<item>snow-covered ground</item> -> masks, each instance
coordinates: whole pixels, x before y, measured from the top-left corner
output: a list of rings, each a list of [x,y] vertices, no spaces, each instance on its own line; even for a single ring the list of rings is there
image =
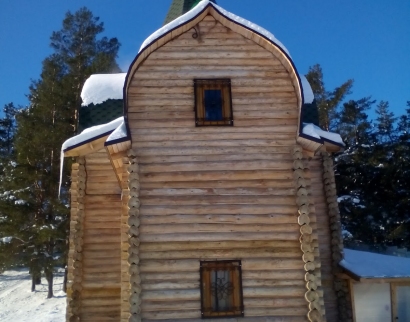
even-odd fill
[[[66,299],[66,294],[62,291],[63,281],[63,270],[58,271],[54,279],[54,298],[46,299],[48,286],[45,278],[42,278],[42,285],[36,285],[36,291],[31,293],[31,279],[27,269],[5,271],[5,274],[0,274],[0,321],[5,322],[61,322],[65,321]]]

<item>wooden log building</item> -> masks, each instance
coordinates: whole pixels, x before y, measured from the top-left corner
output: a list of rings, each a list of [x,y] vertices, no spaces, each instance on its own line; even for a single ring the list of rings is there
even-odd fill
[[[306,79],[298,73],[285,47],[268,31],[226,11],[212,1],[174,0],[165,25],[145,41],[126,74],[91,76],[84,86],[82,95],[85,106],[80,110],[80,125],[88,130],[65,142],[63,155],[77,159],[72,167],[70,240],[67,321],[170,321],[193,322],[209,317],[218,321],[270,322],[333,321],[352,321],[348,284],[341,276],[338,264],[343,255],[343,251],[331,153],[340,150],[343,144],[338,135],[323,131],[309,121],[315,113],[312,91]]]

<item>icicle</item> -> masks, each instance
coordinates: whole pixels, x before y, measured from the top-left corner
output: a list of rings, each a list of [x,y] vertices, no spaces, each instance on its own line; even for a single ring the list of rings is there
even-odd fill
[[[62,182],[63,169],[64,163],[64,152],[62,147],[60,157],[60,174],[59,183],[58,198],[60,199],[61,190]]]

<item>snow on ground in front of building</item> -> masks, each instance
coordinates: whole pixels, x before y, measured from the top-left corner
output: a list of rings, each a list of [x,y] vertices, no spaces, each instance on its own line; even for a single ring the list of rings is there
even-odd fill
[[[46,279],[42,278],[41,285],[36,285],[36,291],[31,293],[31,278],[27,269],[7,271],[0,275],[0,321],[5,322],[60,322],[65,321],[66,301],[66,294],[62,291],[64,271],[61,268],[54,278],[54,298],[47,299],[47,295],[48,285]]]

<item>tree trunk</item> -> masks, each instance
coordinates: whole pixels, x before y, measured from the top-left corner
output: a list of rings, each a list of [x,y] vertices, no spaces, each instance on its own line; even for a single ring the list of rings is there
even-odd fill
[[[31,292],[34,292],[35,290],[36,281],[36,277],[34,273],[32,273],[31,275],[32,279],[31,277],[32,283],[31,288]]]
[[[48,283],[48,293],[47,298],[52,298],[53,296],[53,271],[51,270],[47,270],[46,274],[46,278]]]
[[[37,275],[35,278],[35,283],[36,285],[40,285],[41,283],[41,275]]]
[[[68,274],[68,268],[66,264],[65,266],[64,278],[63,283],[63,290],[66,294],[67,290],[67,286]]]

